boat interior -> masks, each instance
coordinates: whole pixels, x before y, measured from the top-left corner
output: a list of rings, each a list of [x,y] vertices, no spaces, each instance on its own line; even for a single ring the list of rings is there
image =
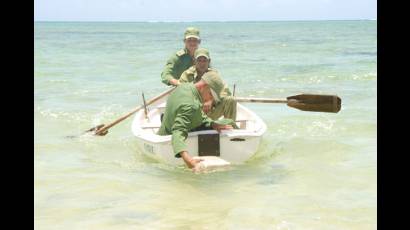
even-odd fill
[[[159,104],[151,106],[152,107],[147,107],[147,111],[141,110],[137,115],[139,121],[139,125],[141,129],[140,132],[147,134],[156,134],[159,129],[161,125],[161,116],[164,113],[166,104],[165,102]],[[246,108],[242,105],[238,103],[237,112],[237,116],[236,123],[239,128],[234,131],[247,132],[255,132],[262,127],[262,122],[253,112]]]

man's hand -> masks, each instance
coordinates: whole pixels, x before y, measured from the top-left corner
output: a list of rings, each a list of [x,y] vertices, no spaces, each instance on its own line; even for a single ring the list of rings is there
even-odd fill
[[[212,128],[218,132],[219,134],[221,131],[222,130],[228,130],[233,129],[232,125],[222,125],[214,123],[212,123]]]
[[[194,170],[194,172],[196,168],[197,170],[197,167],[194,167],[199,164],[199,162],[203,161],[203,159],[194,159],[187,153],[189,152],[184,151],[180,153],[181,156],[188,167],[189,168]]]
[[[178,86],[180,84],[179,80],[175,79],[172,79],[169,81],[171,85]]]
[[[212,100],[205,102],[203,105],[203,111],[206,115],[207,114],[211,111],[213,102],[213,100]]]

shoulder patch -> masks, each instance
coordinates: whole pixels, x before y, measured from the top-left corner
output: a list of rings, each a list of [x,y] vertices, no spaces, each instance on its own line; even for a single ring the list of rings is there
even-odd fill
[[[185,54],[185,51],[186,50],[182,49],[176,52],[176,54],[177,56],[181,56]]]

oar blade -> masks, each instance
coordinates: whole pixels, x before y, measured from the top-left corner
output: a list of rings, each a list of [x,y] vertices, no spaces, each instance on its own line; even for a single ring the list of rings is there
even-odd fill
[[[333,95],[327,95],[307,94],[298,95],[287,97],[288,102],[287,105],[291,107],[296,108],[303,111],[324,112],[328,112],[335,113],[339,112],[341,108],[341,100],[339,96]]]
[[[105,125],[103,124],[99,124],[101,125],[98,125],[83,132],[82,135],[84,135],[92,133],[92,135],[96,135],[103,136],[107,134],[108,132],[108,130],[106,130],[103,132],[99,133],[99,132]],[[80,136],[78,135],[72,135],[68,136],[65,137],[69,138],[75,138]]]
[[[105,124],[101,124],[99,125],[94,127],[84,132],[83,134],[91,132],[93,132],[93,135],[104,136],[108,133],[108,130],[105,130],[101,132],[100,130],[104,128],[105,126]]]
[[[103,126],[104,128],[104,124],[100,124],[100,125],[94,127],[90,129],[85,131],[84,133],[91,132],[95,132],[102,128]]]

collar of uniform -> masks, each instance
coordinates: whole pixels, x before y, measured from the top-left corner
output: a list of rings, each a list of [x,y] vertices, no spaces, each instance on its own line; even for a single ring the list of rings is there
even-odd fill
[[[185,54],[191,57],[191,58],[194,64],[195,62],[195,57],[194,56],[190,56],[189,53],[188,49],[186,47],[182,50],[184,50],[184,54]]]
[[[188,74],[194,74],[196,70],[196,69],[195,65],[194,65],[190,67],[186,70]]]
[[[195,71],[193,72],[194,76],[193,74],[194,83],[195,83],[199,81],[199,79],[197,79],[198,73],[195,67]]]
[[[193,75],[194,83],[198,82],[200,79],[197,79],[198,75],[198,73],[195,67],[193,74],[195,75]],[[204,74],[209,71],[212,71],[214,69],[208,68],[206,72]],[[202,79],[202,76],[201,77]]]
[[[188,54],[188,50],[185,48],[182,49],[176,52],[178,53],[175,53],[179,56],[184,56],[182,55]]]

